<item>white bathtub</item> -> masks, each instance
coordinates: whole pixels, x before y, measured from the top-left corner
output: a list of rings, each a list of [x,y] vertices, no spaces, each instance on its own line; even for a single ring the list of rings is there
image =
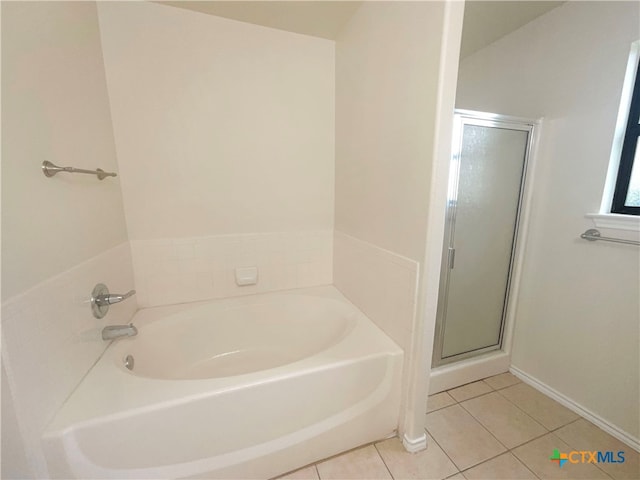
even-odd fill
[[[52,478],[269,478],[388,435],[397,428],[403,351],[331,286],[317,288],[140,310],[132,320],[139,330],[138,336],[114,341],[57,414],[43,435],[43,446]],[[125,369],[124,358],[128,355],[135,357],[133,370]]]

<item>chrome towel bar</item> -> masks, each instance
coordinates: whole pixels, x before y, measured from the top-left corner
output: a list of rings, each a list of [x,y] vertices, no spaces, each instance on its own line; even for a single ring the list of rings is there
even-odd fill
[[[42,164],[42,171],[46,177],[52,177],[60,172],[77,173],[88,174],[92,174],[97,176],[100,181],[107,177],[114,177],[118,174],[110,172],[106,172],[101,169],[91,170],[80,169],[73,167],[60,167],[48,161],[44,161]]]
[[[598,240],[611,242],[618,243],[636,245],[640,245],[640,241],[631,240],[623,239],[608,237],[603,237],[597,229],[589,229],[580,235],[581,238],[590,241],[598,241]]]

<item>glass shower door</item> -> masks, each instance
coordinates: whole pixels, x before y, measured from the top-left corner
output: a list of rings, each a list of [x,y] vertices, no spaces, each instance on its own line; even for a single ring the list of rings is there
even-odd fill
[[[434,358],[436,364],[442,364],[500,348],[507,300],[522,188],[532,125],[496,120],[486,120],[456,115],[458,142],[459,148],[454,151],[451,168],[445,244],[438,316],[439,329]]]

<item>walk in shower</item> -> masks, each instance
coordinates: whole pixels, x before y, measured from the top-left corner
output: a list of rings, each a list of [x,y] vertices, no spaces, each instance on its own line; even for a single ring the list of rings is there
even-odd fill
[[[456,111],[452,156],[449,180],[447,210],[433,363],[434,367],[448,364],[502,349],[508,309],[528,160],[536,122],[506,116],[468,111]]]

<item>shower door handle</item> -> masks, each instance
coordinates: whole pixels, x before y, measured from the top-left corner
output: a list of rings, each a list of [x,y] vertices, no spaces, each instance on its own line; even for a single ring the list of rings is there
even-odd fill
[[[455,263],[455,255],[456,251],[455,248],[450,247],[448,248],[449,256],[449,269],[453,270]]]

